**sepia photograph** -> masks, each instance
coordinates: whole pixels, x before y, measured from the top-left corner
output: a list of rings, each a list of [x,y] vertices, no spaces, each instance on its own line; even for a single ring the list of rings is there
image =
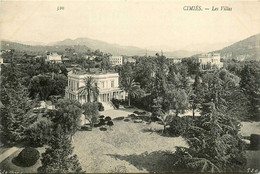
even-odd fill
[[[30,0],[0,0],[0,168],[0,174],[19,173],[252,173],[260,173],[260,0],[241,1],[222,1],[136,0],[82,0],[52,1]]]

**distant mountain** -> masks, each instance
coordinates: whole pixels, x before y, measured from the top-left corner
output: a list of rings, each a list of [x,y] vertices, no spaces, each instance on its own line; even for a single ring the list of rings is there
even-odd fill
[[[36,45],[38,46],[27,45],[19,43],[8,41],[6,41],[2,40],[1,42],[1,46],[0,46],[2,50],[14,49],[18,51],[38,52],[39,52],[43,53],[48,51],[51,52],[64,52],[66,48],[70,47],[75,49],[78,52],[88,52],[86,51],[90,49],[89,48],[85,46],[81,45],[71,46],[46,46]]]
[[[215,51],[213,52],[218,52],[222,54],[220,55],[226,59],[248,60],[260,60],[260,34],[256,34],[258,35],[254,35],[248,38],[235,43],[220,50]]]
[[[83,45],[88,47],[94,50],[98,49],[104,52],[110,53],[113,55],[122,55],[135,56],[133,55],[141,56],[145,55],[147,52],[147,55],[154,56],[157,52],[161,52],[161,50],[156,51],[152,50],[148,50],[132,46],[124,46],[116,44],[113,44],[101,41],[91,39],[87,38],[78,38],[74,40],[68,39],[62,41],[50,43],[49,45],[55,46],[66,45],[71,45],[69,46],[76,45]],[[199,53],[201,53],[197,51],[193,51],[177,50],[179,51],[164,52],[164,55],[170,57],[188,57],[195,54]]]
[[[221,49],[230,45],[234,43],[235,42],[228,42],[224,43],[205,43],[191,44],[186,46],[182,48],[183,50],[192,51],[197,51],[206,52],[204,53],[210,52],[212,51]]]

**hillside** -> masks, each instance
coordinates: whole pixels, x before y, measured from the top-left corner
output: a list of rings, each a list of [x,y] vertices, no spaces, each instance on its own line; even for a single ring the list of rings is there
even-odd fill
[[[78,52],[85,52],[90,49],[89,48],[83,45],[63,46],[40,46],[42,45],[35,46],[27,45],[14,42],[6,41],[1,41],[1,46],[0,46],[2,50],[10,49],[14,49],[18,51],[38,52],[48,52],[46,51],[55,52],[64,52],[66,48],[70,47],[75,49]]]
[[[258,34],[248,38],[235,43],[231,45],[220,50],[215,51],[213,52],[217,52],[221,53],[221,57],[222,55],[225,59],[229,59],[246,60],[260,60],[260,34]]]
[[[147,55],[154,56],[156,53],[161,51],[162,50],[155,51],[151,50],[147,50],[140,48],[132,46],[124,46],[116,44],[113,44],[101,41],[91,39],[87,38],[78,38],[74,40],[68,39],[61,41],[48,44],[53,46],[68,45],[83,45],[88,47],[94,50],[99,49],[104,52],[110,53],[114,55],[125,55],[134,56],[132,55],[142,56],[146,54],[147,51]],[[178,51],[168,52],[164,52],[164,55],[171,57],[186,57],[199,53],[198,51],[194,51],[176,50]]]

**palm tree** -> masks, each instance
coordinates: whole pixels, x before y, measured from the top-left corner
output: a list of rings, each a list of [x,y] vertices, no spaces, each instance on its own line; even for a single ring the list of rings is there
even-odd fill
[[[131,97],[135,98],[138,97],[142,96],[144,93],[144,92],[136,82],[129,76],[127,77],[126,78],[122,84],[123,88],[128,94],[128,106],[130,106],[131,105],[130,100]]]
[[[99,89],[95,80],[92,76],[88,76],[90,77],[84,78],[84,81],[85,85],[79,88],[79,96],[86,96],[87,93],[87,100],[88,102],[92,101],[90,99],[91,93],[93,94],[95,102],[96,100],[97,102],[97,98],[99,94]]]

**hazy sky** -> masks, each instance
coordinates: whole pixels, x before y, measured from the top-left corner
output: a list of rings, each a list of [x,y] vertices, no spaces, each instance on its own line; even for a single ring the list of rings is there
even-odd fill
[[[1,2],[1,29],[0,27],[1,38],[14,41],[27,41],[42,42],[46,43],[63,40],[69,38],[74,39],[80,37],[85,37],[118,44],[136,46],[144,48],[148,48],[151,46],[160,46],[170,47],[178,49],[190,44],[209,43],[218,43],[233,42],[244,39],[252,35],[260,33],[260,2],[218,2],[214,1],[208,2],[182,2],[158,1],[148,2],[126,1],[96,2],[91,1],[85,2],[65,2],[59,1],[57,2]],[[232,7],[232,11],[184,11],[183,6],[199,5],[203,8],[208,7],[208,8],[226,6]],[[57,11],[58,6],[64,7],[64,10]]]

